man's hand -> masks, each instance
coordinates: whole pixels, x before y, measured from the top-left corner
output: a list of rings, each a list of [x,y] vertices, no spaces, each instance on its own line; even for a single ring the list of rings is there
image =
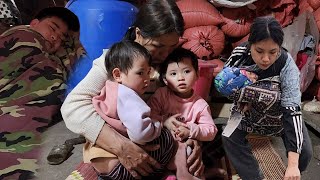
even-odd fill
[[[204,165],[202,161],[202,153],[200,145],[198,141],[197,140],[189,139],[186,142],[187,145],[191,147],[192,151],[192,152],[188,158],[187,161],[188,168],[190,173],[197,177],[201,177],[203,175],[204,169]]]
[[[140,176],[147,176],[155,170],[153,169],[158,169],[161,167],[159,163],[145,152],[144,150],[148,151],[152,151],[156,150],[161,146],[157,145],[147,145],[140,147],[132,142],[128,140],[126,144],[124,149],[123,147],[121,153],[118,153],[117,155],[120,162],[130,173],[133,177],[137,179],[141,179],[142,177]]]

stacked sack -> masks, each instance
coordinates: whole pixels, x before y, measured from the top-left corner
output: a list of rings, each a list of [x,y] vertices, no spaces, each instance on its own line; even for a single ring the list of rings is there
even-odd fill
[[[248,40],[248,36],[252,22],[256,17],[270,15],[274,16],[281,24],[284,27],[291,23],[294,17],[294,9],[296,8],[296,4],[294,0],[271,0],[267,2],[262,0],[256,1],[253,0],[251,4],[246,3],[246,6],[231,8],[230,6],[226,7],[219,7],[213,0],[209,1],[205,0],[178,0],[177,4],[184,18],[185,24],[185,31],[182,38],[184,42],[181,47],[192,50],[200,59],[215,61],[213,62],[219,66],[214,71],[214,76],[223,68],[224,62],[219,59],[221,56],[227,58],[233,48],[239,45],[239,44]],[[232,44],[231,48],[225,47]]]
[[[218,10],[206,0],[196,0],[198,1],[190,0],[178,0],[177,4],[183,16],[185,23],[185,30],[182,39],[185,41],[182,45],[183,48],[189,49],[195,53],[198,57],[200,59],[208,61],[212,61],[211,63],[218,65],[214,70],[213,74],[217,74],[223,67],[224,63],[219,59],[218,59],[224,48],[225,44],[225,35],[219,27],[223,22],[222,18]]]
[[[224,21],[223,25],[221,27],[222,31],[224,32],[226,36],[231,37],[230,42],[233,48],[244,42],[248,40],[249,33],[251,24],[256,17],[270,15],[275,17],[280,23],[284,28],[288,25],[293,21],[294,17],[294,10],[296,7],[296,3],[292,0],[271,0],[267,2],[262,0],[259,0],[245,6],[235,8],[223,7],[220,8],[221,15]]]
[[[317,23],[318,28],[320,31],[320,1],[318,0],[300,0],[299,3],[299,14],[301,14],[306,11],[312,12],[314,16]]]
[[[185,22],[185,31],[182,38],[183,42],[182,47],[192,50],[200,59],[212,61],[219,66],[213,70],[213,78],[223,68],[224,62],[229,56],[233,48],[248,40],[251,25],[256,17],[270,15],[275,17],[280,23],[283,28],[284,28],[291,24],[296,17],[307,11],[311,12],[315,18],[319,31],[320,29],[320,0],[268,0],[270,1],[259,0],[235,1],[237,2],[218,0],[177,0],[177,4],[181,11]],[[316,68],[313,61],[311,66],[312,72],[308,73],[313,77],[314,69],[315,71],[316,86],[313,82],[310,88],[313,88],[313,94],[320,99],[320,56],[318,56]],[[302,93],[309,86],[310,82],[308,79],[308,82],[302,82]],[[317,54],[320,54],[320,48]],[[295,58],[296,54],[292,54]],[[310,79],[309,75],[307,78]]]

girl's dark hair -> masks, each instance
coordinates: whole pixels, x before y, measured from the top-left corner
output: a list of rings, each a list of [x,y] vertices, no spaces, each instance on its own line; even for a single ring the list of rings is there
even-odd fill
[[[56,17],[60,19],[65,23],[67,24],[69,30],[75,31],[79,31],[80,27],[79,19],[78,18],[73,12],[66,8],[62,7],[49,7],[41,10],[38,13],[34,18],[40,20],[51,17]]]
[[[135,27],[138,27],[140,29],[142,37],[147,38],[153,37],[157,37],[165,34],[173,32],[177,32],[181,37],[184,30],[184,21],[181,13],[175,1],[176,0],[148,0],[139,10],[136,16],[136,19],[133,25],[127,32],[124,38],[128,40],[133,40],[132,41],[136,39],[135,34]]]
[[[198,73],[198,59],[196,55],[191,51],[183,48],[176,48],[173,52],[169,54],[165,61],[160,65],[160,72],[159,70],[160,76],[160,80],[162,80],[165,75],[167,71],[168,65],[173,62],[178,63],[182,61],[184,57],[185,58],[190,58],[191,60],[192,65],[196,72]]]
[[[141,45],[140,44],[133,41],[122,41],[117,43],[113,44],[107,53],[105,59],[105,66],[107,71],[107,75],[109,79],[114,79],[112,73],[113,69],[118,68],[123,72],[126,73],[132,68],[134,60],[137,58],[144,58],[149,62],[147,63],[151,64],[151,56],[147,49],[145,48]]]
[[[250,29],[250,33],[248,41],[250,45],[263,40],[270,39],[271,39],[281,47],[283,42],[284,36],[284,34],[281,26],[277,20],[274,17],[270,16],[267,16],[263,17],[257,17],[254,21]]]

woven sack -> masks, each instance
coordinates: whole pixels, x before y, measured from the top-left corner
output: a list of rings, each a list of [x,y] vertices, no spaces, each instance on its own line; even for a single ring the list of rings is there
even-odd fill
[[[210,60],[215,58],[219,56],[223,49],[224,49],[225,39],[224,33],[215,26],[197,26],[199,27],[194,27],[186,29],[183,35],[183,38],[187,39],[188,41],[181,46],[184,48],[189,49],[195,53],[198,57],[199,58],[205,60]]]
[[[222,26],[221,25],[221,30],[227,35],[231,37],[242,37],[248,34],[250,30],[250,27],[255,17],[252,11],[246,7],[242,7],[233,9],[229,8],[223,8],[221,12],[222,12],[222,17],[224,22]]]
[[[307,0],[308,4],[315,10],[317,10],[320,6],[320,1],[318,0]]]
[[[201,26],[214,25],[218,25],[222,23],[223,21],[218,10],[207,1],[205,0],[197,0],[196,3],[192,0],[181,0],[177,2],[177,4],[181,12],[184,19],[185,25],[185,29],[192,27]]]

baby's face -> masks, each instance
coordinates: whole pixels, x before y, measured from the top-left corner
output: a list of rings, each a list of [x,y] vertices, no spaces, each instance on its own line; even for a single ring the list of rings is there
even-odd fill
[[[129,69],[127,73],[121,72],[121,83],[126,86],[130,88],[135,91],[135,92],[141,96],[146,90],[150,82],[150,73],[151,67],[150,67],[147,59],[138,57],[140,58],[138,58],[134,59],[133,64],[131,69]]]
[[[241,73],[247,77],[248,77],[248,79],[254,83],[257,81],[258,77],[255,73],[244,70],[240,70]]]

